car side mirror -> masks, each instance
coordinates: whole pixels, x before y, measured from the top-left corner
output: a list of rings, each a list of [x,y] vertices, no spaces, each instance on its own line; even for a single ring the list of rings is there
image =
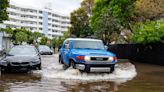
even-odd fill
[[[108,50],[108,46],[104,45],[106,46],[104,46],[105,50]]]
[[[65,47],[67,50],[71,48],[70,47],[69,44],[65,44]]]

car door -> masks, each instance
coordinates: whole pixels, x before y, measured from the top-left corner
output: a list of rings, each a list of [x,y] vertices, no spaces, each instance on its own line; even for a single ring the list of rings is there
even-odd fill
[[[69,53],[70,47],[69,49],[70,45],[70,43],[71,42],[67,41],[64,43],[63,54],[63,60],[66,65],[69,65]]]

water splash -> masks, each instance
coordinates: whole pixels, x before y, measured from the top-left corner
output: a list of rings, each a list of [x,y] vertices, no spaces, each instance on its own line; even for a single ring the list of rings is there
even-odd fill
[[[136,72],[135,66],[132,64],[128,62],[124,63],[117,64],[119,65],[116,67],[114,72],[110,74],[108,73],[81,73],[79,70],[70,68],[66,70],[63,70],[62,65],[58,64],[58,62],[54,62],[54,60],[53,62],[49,62],[45,64],[44,64],[43,68],[44,70],[36,72],[42,74],[43,77],[48,78],[62,79],[77,80],[95,81],[108,81],[121,79],[122,80],[130,80],[135,77],[137,73]],[[51,61],[53,60],[51,60],[49,60]]]

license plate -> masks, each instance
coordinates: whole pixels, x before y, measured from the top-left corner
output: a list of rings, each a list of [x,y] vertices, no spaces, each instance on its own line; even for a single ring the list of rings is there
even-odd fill
[[[28,70],[28,68],[22,68],[19,70]]]
[[[103,61],[103,58],[96,58],[97,61]]]

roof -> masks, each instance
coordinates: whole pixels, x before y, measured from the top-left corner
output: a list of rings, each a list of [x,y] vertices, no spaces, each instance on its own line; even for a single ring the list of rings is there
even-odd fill
[[[65,40],[77,40],[80,41],[78,40],[85,41],[103,41],[98,39],[85,38],[69,38]]]

